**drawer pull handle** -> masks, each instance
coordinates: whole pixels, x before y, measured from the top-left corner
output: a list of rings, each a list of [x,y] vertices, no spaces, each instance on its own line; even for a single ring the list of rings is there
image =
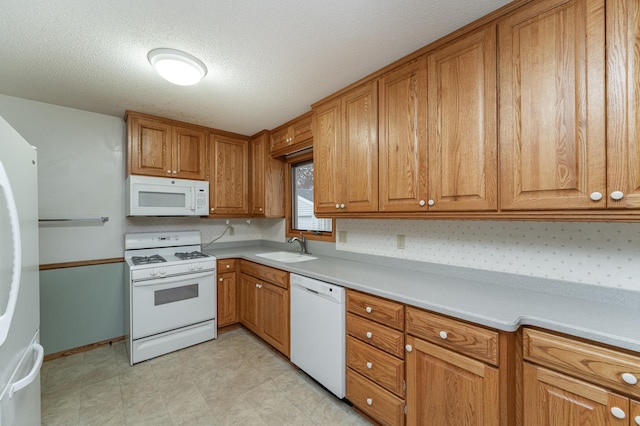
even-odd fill
[[[367,313],[371,313],[372,312],[372,308],[368,306],[365,308],[365,310]]]
[[[412,345],[408,344],[405,347],[406,351],[408,352],[412,352]]]
[[[623,373],[622,376],[623,381],[628,384],[633,385],[637,384],[638,383],[638,379],[632,374],[630,373]]]
[[[373,402],[372,398],[367,398],[367,400],[366,401],[369,406],[370,406],[374,403]]]
[[[448,335],[446,331],[440,331],[439,336],[443,339],[447,339]]]
[[[229,269],[230,267],[229,263],[228,265],[227,263],[226,268]]]
[[[219,281],[222,282],[225,280],[223,278],[219,278]]]
[[[371,333],[370,331],[366,333],[366,337],[370,339],[372,338],[372,331]]]
[[[367,362],[366,365],[368,369],[372,369],[373,366],[371,362]]]
[[[612,407],[611,410],[612,415],[618,419],[624,419],[626,416],[625,412],[621,409],[618,407]]]

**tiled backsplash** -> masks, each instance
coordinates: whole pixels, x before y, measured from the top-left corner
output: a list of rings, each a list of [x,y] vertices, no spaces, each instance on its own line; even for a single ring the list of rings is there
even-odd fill
[[[640,291],[640,224],[630,223],[517,222],[475,221],[380,220],[341,219],[337,221],[338,232],[346,232],[346,243],[337,241],[338,250],[505,272]],[[404,235],[404,249],[398,249],[398,235]]]

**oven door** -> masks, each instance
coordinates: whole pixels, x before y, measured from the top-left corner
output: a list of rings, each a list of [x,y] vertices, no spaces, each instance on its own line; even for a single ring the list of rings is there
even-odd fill
[[[142,281],[132,281],[131,318],[132,338],[137,339],[172,330],[205,321],[214,319],[216,314],[216,292],[215,271],[181,275]]]

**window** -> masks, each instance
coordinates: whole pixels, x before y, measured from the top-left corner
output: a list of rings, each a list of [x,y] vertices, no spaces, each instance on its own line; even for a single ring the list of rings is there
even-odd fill
[[[314,189],[313,180],[313,161],[312,154],[308,154],[289,160],[288,174],[288,189],[287,193],[288,197],[286,217],[287,217],[287,237],[298,236],[301,232],[311,239],[334,241],[333,233],[334,225],[333,219],[321,218],[317,218],[314,214],[314,202],[313,193]]]

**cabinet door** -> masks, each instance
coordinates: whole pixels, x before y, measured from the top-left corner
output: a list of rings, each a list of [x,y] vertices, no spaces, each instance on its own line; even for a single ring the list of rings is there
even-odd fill
[[[629,410],[629,401],[625,398],[612,393],[605,389],[525,362],[523,382],[524,420],[522,424],[534,426],[565,426],[582,425],[615,426],[629,426],[629,418],[619,419],[613,416],[610,410],[614,407],[621,409],[627,417]]]
[[[202,180],[206,179],[206,133],[201,130],[172,126],[172,174],[176,177],[180,178]]]
[[[251,331],[259,335],[261,334],[260,329],[260,314],[261,316],[258,290],[262,282],[246,274],[240,274],[239,289],[240,322]]]
[[[287,148],[289,144],[290,140],[289,131],[289,127],[285,127],[276,129],[271,133],[270,152],[275,152]]]
[[[265,164],[267,148],[265,142],[266,134],[264,134],[260,137],[256,138],[251,141],[251,171],[250,175],[251,189],[251,215],[264,216],[265,212],[265,182],[264,178],[265,174]]]
[[[379,81],[379,112],[380,116],[379,129],[379,211],[427,211],[427,150],[426,139],[427,67],[426,58],[421,58],[382,76]]]
[[[570,209],[604,208],[607,200],[592,201],[589,196],[595,192],[604,193],[606,189],[605,126],[605,79],[604,0],[545,0],[529,3],[504,19],[499,24],[500,131],[501,208],[507,210]]]
[[[466,36],[428,55],[428,159],[429,165],[428,202],[430,211],[475,210],[497,210],[497,131],[496,90],[496,26],[490,25],[484,29]]]
[[[210,215],[249,215],[249,193],[248,180],[249,168],[248,141],[210,134],[210,165],[211,169],[209,178],[210,186]]]
[[[128,124],[129,128],[128,162],[129,174],[134,174],[165,177],[172,175],[171,162],[171,157],[172,153],[171,148],[171,126],[160,122],[130,115]]]
[[[230,272],[226,273],[218,273],[217,294],[217,323],[218,327],[222,327],[228,325],[236,323],[238,321],[237,316],[237,295],[236,272]]]
[[[378,139],[377,135],[378,117],[377,82],[373,81],[357,88],[342,96],[341,101],[342,117],[341,122],[342,134],[340,158],[342,174],[333,177],[341,186],[340,204],[345,203],[344,211],[353,212],[368,212],[377,211],[378,207]]]
[[[286,356],[289,356],[289,292],[285,289],[267,282],[263,282],[262,286],[259,290],[262,306],[261,310],[262,314],[262,338]]]
[[[499,374],[497,369],[475,360],[413,337],[408,337],[406,342],[414,348],[406,355],[407,367],[407,425],[434,425],[443,426],[472,425],[499,425]]]
[[[607,204],[609,208],[640,208],[640,54],[640,3],[636,0],[607,1],[607,82],[607,120],[607,167],[608,173]],[[621,192],[623,197],[616,201],[610,196],[616,191]]]
[[[340,124],[341,110],[339,98],[328,102],[314,109],[313,126],[314,166],[314,208],[316,213],[334,213],[340,211],[341,197],[340,190],[341,186],[340,177],[342,172],[341,168],[339,151],[341,142]]]

